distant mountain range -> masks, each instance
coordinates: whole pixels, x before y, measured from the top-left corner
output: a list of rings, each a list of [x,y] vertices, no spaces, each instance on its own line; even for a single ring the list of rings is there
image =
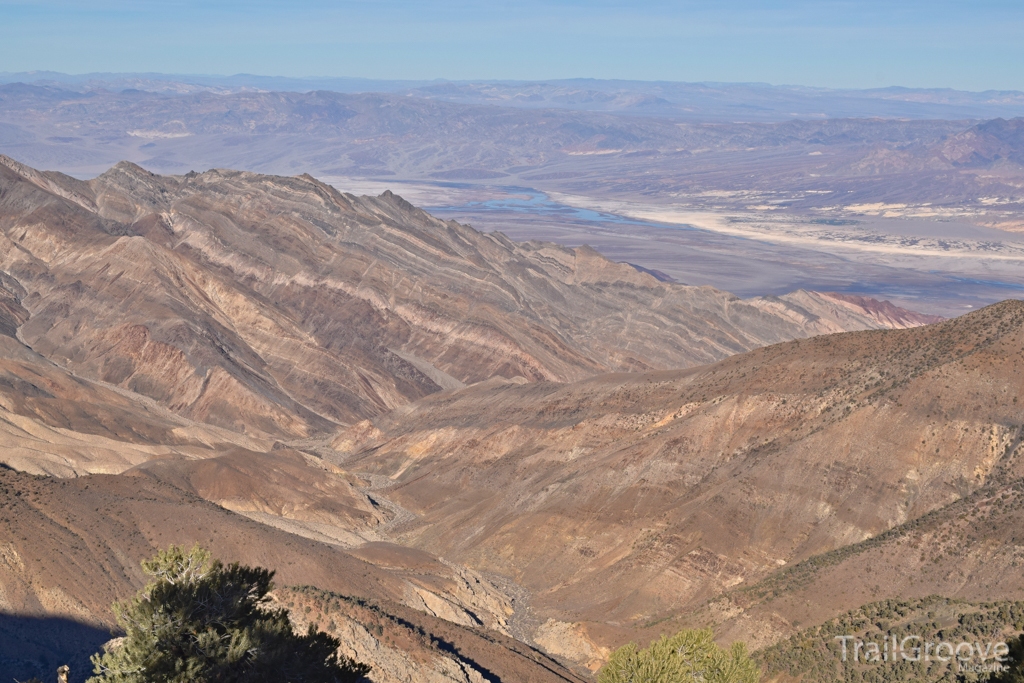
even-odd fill
[[[381,178],[397,182],[460,183],[535,188],[588,197],[615,197],[660,203],[680,198],[707,201],[742,209],[752,206],[750,193],[764,194],[775,211],[831,211],[874,204],[925,207],[993,225],[1015,226],[1022,202],[1020,118],[981,121],[890,116],[866,118],[848,111],[845,118],[799,116],[769,121],[712,115],[691,117],[668,111],[648,116],[629,116],[617,107],[590,108],[544,100],[527,108],[504,96],[506,86],[437,85],[401,93],[367,93],[200,90],[171,91],[67,89],[66,84],[0,84],[0,152],[30,165],[92,178],[123,158],[165,174],[224,167],[284,174],[308,172],[318,176]],[[491,96],[433,96],[433,91],[460,93],[467,90]],[[536,87],[552,96],[570,86]],[[735,96],[749,102],[746,89]]]
[[[41,71],[37,72],[0,73],[0,83],[28,83],[82,91],[101,89],[114,91],[135,90],[166,93],[269,91],[305,93],[316,91],[347,93],[392,93],[466,104],[486,104],[524,108],[556,108],[583,111],[617,112],[643,116],[667,116],[704,121],[788,121],[797,118],[835,118],[866,117],[932,119],[983,119],[1024,115],[1024,91],[993,91],[973,92],[939,88],[894,87],[856,90],[757,83],[684,82],[577,79],[542,81],[420,81],[353,78],[290,78],[242,74],[223,76],[140,73],[97,73],[73,75]]]

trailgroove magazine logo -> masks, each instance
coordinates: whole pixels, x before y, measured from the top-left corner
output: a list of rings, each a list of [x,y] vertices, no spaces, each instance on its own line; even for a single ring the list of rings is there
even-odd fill
[[[1009,645],[1005,642],[968,642],[930,641],[915,635],[909,635],[900,639],[894,636],[878,641],[866,641],[852,635],[834,636],[835,641],[841,641],[841,659],[844,663],[849,662],[875,664],[900,662],[943,663],[956,662],[959,673],[1001,673],[1009,668],[1004,663],[1009,655]]]

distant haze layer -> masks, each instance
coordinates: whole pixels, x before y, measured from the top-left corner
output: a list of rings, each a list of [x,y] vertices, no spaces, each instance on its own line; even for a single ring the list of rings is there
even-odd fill
[[[254,92],[286,92],[391,93],[464,104],[486,104],[531,109],[555,108],[582,111],[607,111],[643,116],[672,116],[687,120],[780,122],[802,118],[815,119],[861,117],[923,119],[983,119],[1024,115],[1024,90],[965,91],[946,88],[889,87],[865,89],[849,89],[749,83],[612,80],[581,78],[539,81],[521,80],[394,80],[344,77],[324,78],[297,78],[238,74],[230,76],[147,73],[101,73],[69,74],[45,71],[0,72],[0,84],[21,83],[85,92],[102,89],[117,92],[132,90],[170,94]]]
[[[916,310],[949,317],[1024,292],[1024,118],[1024,95],[1018,92],[968,92],[900,89],[844,91],[758,85],[653,83],[619,81],[443,82],[302,81],[253,77],[207,78],[135,74],[20,74],[37,82],[0,84],[0,152],[33,166],[91,178],[124,158],[163,174],[226,167],[291,175],[309,173],[346,191],[362,188],[375,194],[391,189],[438,214],[522,240],[551,240],[573,248],[587,243],[612,260],[628,262],[688,284],[707,284],[746,296],[776,295],[799,289],[834,291],[886,300]],[[265,87],[304,89],[328,86],[354,91],[379,88],[390,92],[268,91]]]

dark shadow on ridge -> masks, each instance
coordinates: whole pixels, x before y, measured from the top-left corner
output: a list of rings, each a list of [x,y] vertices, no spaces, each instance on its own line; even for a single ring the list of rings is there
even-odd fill
[[[93,674],[89,656],[101,650],[101,645],[113,637],[108,629],[78,622],[68,618],[20,616],[0,612],[0,683],[11,683],[15,680],[24,681],[36,676],[44,682],[56,681],[56,671],[59,666],[66,664],[70,667],[70,683],[82,683]]]

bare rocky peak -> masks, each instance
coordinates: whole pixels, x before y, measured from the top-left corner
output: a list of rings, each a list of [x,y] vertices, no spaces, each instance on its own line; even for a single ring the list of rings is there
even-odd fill
[[[546,243],[514,243],[501,235],[434,218],[390,192],[371,198],[344,194],[308,176],[281,177],[226,170],[163,177],[124,161],[88,183],[34,171],[7,159],[0,168],[0,219],[5,247],[0,265],[25,293],[21,300],[30,317],[20,327],[21,338],[35,351],[78,374],[142,394],[183,417],[245,433],[304,437],[370,417],[448,387],[500,377],[567,382],[608,371],[640,371],[698,365],[763,345],[824,332],[889,326],[868,312],[850,309],[841,321],[804,303],[743,301],[724,292],[663,282],[626,264],[613,263],[587,247],[572,250]]]

